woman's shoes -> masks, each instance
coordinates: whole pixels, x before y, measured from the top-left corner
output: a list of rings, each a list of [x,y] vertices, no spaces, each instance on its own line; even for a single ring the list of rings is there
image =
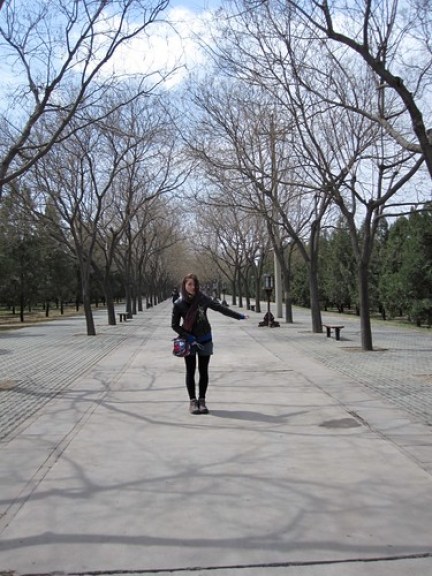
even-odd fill
[[[190,400],[189,412],[192,414],[200,414],[200,410],[199,408],[198,401],[195,399],[191,399],[193,400]]]
[[[190,400],[189,412],[192,414],[208,414],[209,412],[205,402],[205,399],[202,398],[198,400],[194,399]]]
[[[209,412],[209,411],[206,405],[205,399],[201,398],[198,401],[198,406],[200,415],[201,414],[208,414]]]

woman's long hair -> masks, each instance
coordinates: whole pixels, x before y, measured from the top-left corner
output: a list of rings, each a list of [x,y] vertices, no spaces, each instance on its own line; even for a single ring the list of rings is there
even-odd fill
[[[191,279],[194,281],[195,287],[195,296],[197,296],[199,291],[199,282],[198,278],[195,274],[191,273],[189,273],[183,278],[181,286],[181,292],[182,298],[186,300],[190,300],[190,296],[187,292],[185,286],[187,281]]]

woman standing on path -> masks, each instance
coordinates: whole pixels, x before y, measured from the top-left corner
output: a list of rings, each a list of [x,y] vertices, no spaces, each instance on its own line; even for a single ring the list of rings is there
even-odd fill
[[[197,276],[193,274],[187,274],[181,283],[181,297],[174,303],[172,315],[172,327],[175,332],[191,344],[191,353],[185,357],[186,375],[186,385],[190,401],[190,406],[189,410],[191,414],[207,414],[206,395],[208,384],[208,369],[210,357],[213,353],[213,347],[211,327],[207,315],[207,308],[211,309],[238,320],[249,318],[248,316],[233,311],[208,297],[199,290],[199,282]],[[199,395],[197,400],[196,394],[195,375],[198,355],[198,361],[199,381],[198,385]],[[179,323],[183,319],[182,325]]]

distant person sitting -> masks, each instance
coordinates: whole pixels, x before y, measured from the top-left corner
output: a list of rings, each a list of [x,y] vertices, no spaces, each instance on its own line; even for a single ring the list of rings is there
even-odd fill
[[[177,287],[174,287],[173,291],[172,292],[172,303],[174,304],[179,297],[180,295],[179,291]]]

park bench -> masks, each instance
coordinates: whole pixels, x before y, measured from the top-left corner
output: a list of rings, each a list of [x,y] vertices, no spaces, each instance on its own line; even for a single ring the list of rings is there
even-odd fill
[[[335,339],[339,341],[340,339],[340,334],[341,330],[345,327],[342,325],[337,325],[323,324],[323,327],[326,328],[326,332],[328,339],[329,337],[330,339],[332,330],[334,331],[335,335]]]
[[[124,320],[126,323],[127,319],[127,313],[124,313],[122,312],[118,314],[120,322],[122,322]]]

